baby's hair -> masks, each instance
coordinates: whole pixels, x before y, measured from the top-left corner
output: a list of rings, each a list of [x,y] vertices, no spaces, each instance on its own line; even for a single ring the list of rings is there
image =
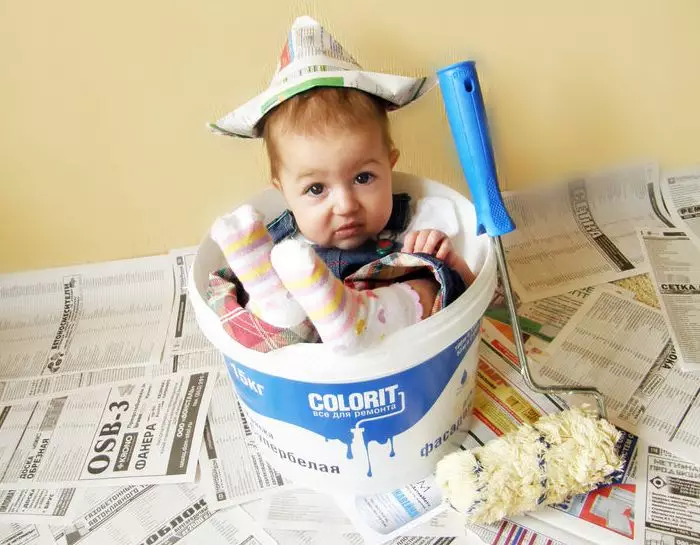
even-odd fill
[[[331,87],[321,87],[312,89],[291,97],[265,115],[257,127],[263,138],[270,162],[272,180],[278,180],[278,171],[280,159],[276,143],[277,139],[290,131],[307,136],[319,134],[329,128],[356,128],[375,122],[379,124],[385,146],[389,152],[395,147],[391,137],[387,109],[387,103],[378,97],[353,88]]]

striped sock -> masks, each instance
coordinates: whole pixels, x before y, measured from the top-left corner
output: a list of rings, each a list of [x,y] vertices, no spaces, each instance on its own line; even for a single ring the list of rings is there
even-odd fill
[[[265,322],[277,327],[290,327],[301,323],[306,317],[303,310],[284,287],[271,264],[270,255],[273,245],[272,239],[265,226],[262,215],[250,205],[243,205],[231,213],[217,219],[211,230],[211,237],[220,247],[230,267],[244,287],[249,296],[248,309]]]
[[[333,274],[310,246],[300,241],[291,239],[274,246],[271,257],[273,266],[285,286],[304,309],[324,342],[343,352],[358,351],[382,339],[389,334],[421,320],[422,310],[418,296],[408,285],[399,283],[373,290],[358,291],[347,287]]]

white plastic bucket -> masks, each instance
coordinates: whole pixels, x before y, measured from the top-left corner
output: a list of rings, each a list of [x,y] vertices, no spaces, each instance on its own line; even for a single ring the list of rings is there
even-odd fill
[[[496,288],[496,260],[488,237],[475,234],[476,219],[473,205],[458,193],[441,184],[402,173],[394,173],[394,191],[410,193],[414,200],[424,196],[441,196],[453,200],[462,228],[455,244],[478,277],[462,296],[432,317],[392,335],[360,354],[340,357],[323,344],[296,344],[265,354],[242,347],[225,333],[215,312],[205,302],[209,273],[226,265],[222,253],[208,235],[203,239],[192,267],[189,290],[199,326],[212,343],[224,354],[228,372],[247,414],[263,455],[282,475],[300,485],[325,491],[361,494],[391,490],[429,475],[440,458],[457,447],[449,437],[470,418],[478,357],[480,322]],[[280,193],[270,188],[249,201],[271,221],[285,208]]]

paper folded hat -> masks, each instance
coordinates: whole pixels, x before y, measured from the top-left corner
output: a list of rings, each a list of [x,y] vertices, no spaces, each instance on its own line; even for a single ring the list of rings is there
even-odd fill
[[[273,108],[295,95],[315,87],[338,87],[355,88],[384,99],[391,110],[407,105],[429,91],[437,83],[434,76],[417,78],[364,71],[351,55],[315,20],[304,15],[295,20],[290,31],[269,88],[209,126],[213,132],[230,136],[254,138],[260,136],[255,125]]]

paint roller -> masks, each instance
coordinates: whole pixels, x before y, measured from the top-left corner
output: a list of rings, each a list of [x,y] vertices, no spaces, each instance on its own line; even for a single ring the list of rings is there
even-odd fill
[[[475,63],[467,60],[437,71],[447,118],[463,171],[470,190],[477,217],[477,234],[487,234],[493,241],[506,304],[509,312],[520,370],[527,385],[535,392],[558,395],[581,394],[594,396],[598,408],[597,412],[588,407],[574,408],[540,418],[534,425],[525,424],[517,430],[472,450],[452,453],[437,463],[436,477],[448,502],[475,522],[489,523],[536,509],[541,505],[560,503],[571,496],[589,491],[618,477],[623,464],[615,447],[620,435],[618,431],[608,420],[603,396],[597,388],[538,384],[532,377],[524,347],[501,237],[514,230],[515,226],[504,205],[499,187],[486,113]]]

